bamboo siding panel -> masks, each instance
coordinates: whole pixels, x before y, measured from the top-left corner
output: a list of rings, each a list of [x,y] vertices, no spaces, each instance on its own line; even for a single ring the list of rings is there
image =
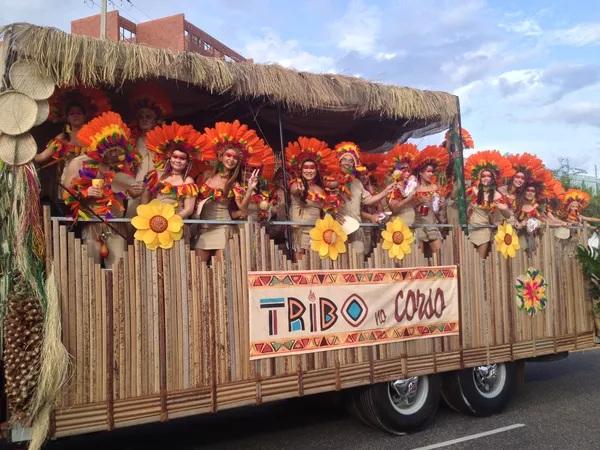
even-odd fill
[[[71,377],[56,413],[56,436],[61,436],[155,421],[378,382],[393,379],[584,348],[593,346],[593,321],[582,272],[574,261],[575,240],[561,242],[545,229],[532,256],[520,251],[515,259],[505,259],[493,248],[486,260],[482,260],[461,230],[449,230],[443,242],[440,257],[427,257],[415,246],[402,262],[392,261],[379,242],[364,258],[350,245],[337,262],[323,261],[312,251],[295,264],[271,241],[263,228],[251,222],[239,227],[227,243],[223,259],[215,259],[207,266],[182,239],[170,250],[148,251],[139,241],[129,246],[112,270],[101,269],[91,258],[85,243],[54,220],[45,227],[48,249],[56,267],[67,268],[57,272],[64,340],[73,362]],[[250,270],[313,270],[424,266],[438,264],[456,264],[459,268],[461,336],[437,338],[250,361],[249,354],[248,290],[246,273]],[[548,283],[548,307],[532,317],[517,308],[514,285],[517,277],[525,274],[528,267],[540,268]]]

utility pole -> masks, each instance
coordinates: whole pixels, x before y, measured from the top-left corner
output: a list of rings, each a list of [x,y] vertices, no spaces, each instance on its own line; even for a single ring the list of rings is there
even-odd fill
[[[106,24],[107,4],[107,0],[101,0],[101,4],[100,25],[100,39],[106,39]]]

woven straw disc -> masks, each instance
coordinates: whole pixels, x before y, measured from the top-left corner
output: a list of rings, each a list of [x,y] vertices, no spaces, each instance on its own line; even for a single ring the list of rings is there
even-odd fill
[[[3,114],[0,114],[0,132],[11,135],[18,135],[28,131],[32,128],[36,120],[38,112],[38,106],[35,100],[22,93],[15,91],[6,91],[0,94],[0,110]]]
[[[37,152],[37,146],[35,141],[31,134],[27,133],[17,136],[12,136],[4,134],[0,135],[0,159],[10,165],[21,165],[30,162],[35,156]]]
[[[53,94],[55,87],[53,80],[46,76],[42,75],[34,65],[25,61],[16,61],[10,68],[9,73],[9,77],[12,87],[17,90],[26,94],[30,97],[36,100],[43,100],[47,99]]]
[[[40,125],[46,121],[49,115],[49,102],[46,100],[41,100],[36,102],[38,107],[38,109],[36,119],[34,123],[34,127]]]

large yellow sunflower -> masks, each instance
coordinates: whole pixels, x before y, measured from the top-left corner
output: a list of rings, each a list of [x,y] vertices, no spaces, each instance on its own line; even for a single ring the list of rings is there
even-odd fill
[[[181,239],[183,232],[183,221],[181,217],[175,213],[175,209],[172,204],[164,203],[154,198],[150,203],[137,206],[137,215],[132,219],[131,223],[137,230],[134,235],[135,239],[143,241],[148,249],[154,250],[158,247],[165,249],[172,248],[174,241]]]
[[[502,254],[506,258],[511,257],[515,257],[516,251],[520,249],[519,239],[514,229],[511,224],[507,223],[503,223],[498,226],[497,232],[495,238],[496,246],[496,250]]]
[[[324,219],[317,219],[315,226],[310,232],[311,242],[311,249],[318,252],[321,258],[329,257],[332,260],[336,260],[339,254],[347,252],[345,243],[347,236],[338,222],[334,220],[332,216],[327,214]]]
[[[411,253],[411,245],[415,239],[413,234],[408,226],[399,218],[394,219],[386,224],[386,229],[381,232],[383,240],[382,246],[384,250],[388,250],[389,258],[395,258],[401,261],[406,255]]]

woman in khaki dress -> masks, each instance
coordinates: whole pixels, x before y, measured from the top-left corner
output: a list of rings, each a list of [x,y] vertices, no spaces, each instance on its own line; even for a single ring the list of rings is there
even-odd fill
[[[413,165],[418,153],[417,147],[413,144],[406,143],[397,145],[387,154],[381,167],[380,171],[386,179],[390,178],[397,183],[397,187],[388,195],[388,206],[392,214],[391,219],[400,218],[407,226],[412,227],[415,221],[415,212],[414,208],[415,194],[418,184],[417,178],[412,173]]]
[[[415,168],[418,180],[414,204],[415,214],[416,236],[424,250],[426,245],[432,254],[438,254],[442,243],[442,236],[440,230],[433,225],[446,222],[445,213],[445,200],[436,179],[436,175],[443,174],[449,161],[449,155],[445,148],[438,146],[428,146],[419,152],[415,160]]]
[[[495,224],[497,212],[502,219],[510,218],[512,213],[503,195],[497,191],[498,181],[506,179],[512,175],[514,170],[509,160],[494,150],[490,151],[486,150],[475,153],[466,160],[465,167],[465,174],[471,179],[471,187],[467,190],[468,206],[468,223],[473,226],[469,231],[469,239],[476,248],[481,258],[487,258],[492,238],[492,230],[491,226]]]
[[[292,176],[289,187],[291,197],[290,212],[290,219],[295,222],[300,222],[312,225],[321,217],[325,199],[325,192],[322,181],[322,177],[328,174],[331,170],[335,170],[337,165],[337,159],[326,143],[315,138],[301,137],[297,141],[289,142],[286,148],[285,153],[288,170]],[[301,259],[310,247],[310,226],[299,226],[293,226],[293,241],[292,246],[296,260]]]
[[[198,142],[200,135],[191,125],[180,125],[174,122],[170,125],[160,125],[149,131],[146,136],[146,144],[152,156],[154,166],[163,168],[148,172],[144,181],[145,190],[142,196],[142,203],[146,203],[155,198],[174,205],[176,213],[184,219],[189,218],[193,213],[198,193],[198,188],[193,179],[189,174],[193,162],[199,160],[200,154]]]
[[[199,184],[199,201],[194,216],[203,220],[231,220],[246,217],[252,195],[259,181],[259,171],[265,159],[272,155],[272,149],[257,136],[255,131],[236,120],[232,122],[217,122],[214,128],[206,128],[199,142],[202,161],[215,164],[214,169],[200,176]],[[202,261],[209,261],[212,256],[220,257],[229,237],[231,226],[225,225],[202,224],[195,247]],[[244,186],[242,175],[247,167],[254,168]]]

